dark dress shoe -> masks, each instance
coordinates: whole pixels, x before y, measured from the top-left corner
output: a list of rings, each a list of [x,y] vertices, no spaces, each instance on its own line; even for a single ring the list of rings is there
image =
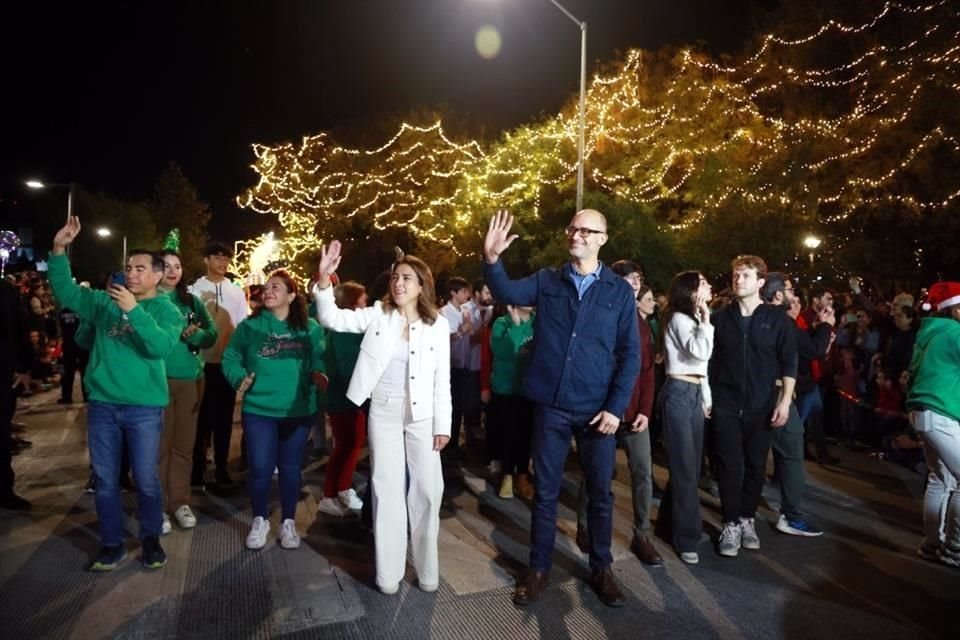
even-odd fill
[[[625,605],[625,596],[617,585],[613,575],[612,569],[608,567],[605,569],[592,571],[589,580],[589,584],[598,595],[601,601],[606,605],[610,607],[621,607]]]
[[[544,572],[532,569],[528,569],[524,575],[518,582],[513,595],[513,602],[518,605],[523,606],[529,605],[537,601],[548,584],[548,574]]]
[[[654,546],[651,540],[647,537],[634,537],[631,547],[633,551],[643,564],[654,566],[661,566],[663,563],[663,559]]]

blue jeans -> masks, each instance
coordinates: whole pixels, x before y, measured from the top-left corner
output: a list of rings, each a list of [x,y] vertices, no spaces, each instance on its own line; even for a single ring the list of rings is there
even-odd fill
[[[314,419],[312,415],[289,418],[265,417],[243,411],[242,416],[243,429],[246,436],[247,457],[249,470],[248,485],[253,515],[267,518],[269,498],[274,468],[278,469],[282,519],[294,519],[301,486],[301,462],[305,445]]]
[[[587,424],[596,414],[579,413],[537,404],[535,410],[533,444],[532,448],[535,478],[535,496],[532,515],[530,565],[533,569],[546,572],[550,570],[555,542],[558,502],[562,481],[565,461],[569,452],[571,435],[576,439],[588,497],[588,534],[590,546],[589,561],[591,570],[602,570],[612,564],[611,546],[613,497],[611,487],[615,461],[616,439],[614,435],[603,435]]]
[[[118,481],[124,444],[126,439],[138,500],[139,539],[159,535],[161,531],[163,498],[158,469],[159,448],[163,424],[163,407],[125,405],[90,401],[88,405],[88,442],[92,467],[96,484],[95,503],[100,526],[101,541],[105,547],[123,544],[123,513]]]

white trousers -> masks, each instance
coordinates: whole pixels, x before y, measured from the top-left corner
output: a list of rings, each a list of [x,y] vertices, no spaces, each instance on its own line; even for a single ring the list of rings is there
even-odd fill
[[[439,452],[433,450],[433,418],[411,422],[407,398],[385,398],[373,396],[370,404],[368,435],[372,461],[372,485],[377,587],[391,587],[403,580],[406,564],[408,523],[410,532],[413,561],[420,584],[433,586],[439,584],[438,548],[439,514],[444,486]],[[409,471],[409,490],[405,485]]]

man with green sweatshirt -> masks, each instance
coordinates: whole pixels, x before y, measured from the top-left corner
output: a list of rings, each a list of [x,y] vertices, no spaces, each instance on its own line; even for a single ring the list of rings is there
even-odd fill
[[[184,319],[168,296],[157,294],[157,286],[163,275],[163,261],[152,252],[137,250],[131,251],[126,266],[125,285],[111,284],[106,292],[80,288],[73,280],[65,250],[79,234],[81,227],[78,217],[71,217],[55,237],[49,263],[49,277],[55,297],[61,305],[75,310],[81,318],[93,326],[95,336],[85,383],[88,393],[88,440],[97,489],[95,497],[103,550],[88,568],[95,571],[113,570],[126,555],[123,537],[123,514],[118,482],[121,453],[126,438],[138,495],[139,536],[142,542],[142,562],[148,569],[165,566],[166,556],[159,542],[162,519],[162,493],[157,471],[163,409],[169,403],[164,359],[174,348],[184,327]]]
[[[960,568],[960,457],[960,282],[939,282],[930,287],[927,304],[937,313],[923,320],[916,338],[910,370],[909,389],[906,402],[912,425],[922,441],[929,473],[923,504],[923,525],[925,537],[917,553],[922,557]]]

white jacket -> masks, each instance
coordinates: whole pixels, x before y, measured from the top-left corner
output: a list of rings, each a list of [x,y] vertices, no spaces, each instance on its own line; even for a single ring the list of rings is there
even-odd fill
[[[353,310],[341,309],[336,306],[332,286],[325,289],[314,288],[318,320],[324,328],[343,333],[364,333],[359,355],[346,394],[349,400],[359,406],[369,398],[379,382],[402,338],[405,319],[396,309],[384,311],[379,301],[372,307]],[[411,324],[409,335],[409,350],[408,384],[411,418],[415,421],[433,418],[433,434],[449,436],[451,432],[452,411],[450,377],[450,333],[448,321],[439,314],[432,325],[422,322]]]
[[[189,287],[188,291],[203,301],[214,322],[217,332],[217,342],[210,348],[201,350],[201,357],[205,363],[220,363],[224,352],[236,327],[248,316],[248,307],[245,293],[243,289],[226,279],[215,284],[205,277],[201,277]]]

